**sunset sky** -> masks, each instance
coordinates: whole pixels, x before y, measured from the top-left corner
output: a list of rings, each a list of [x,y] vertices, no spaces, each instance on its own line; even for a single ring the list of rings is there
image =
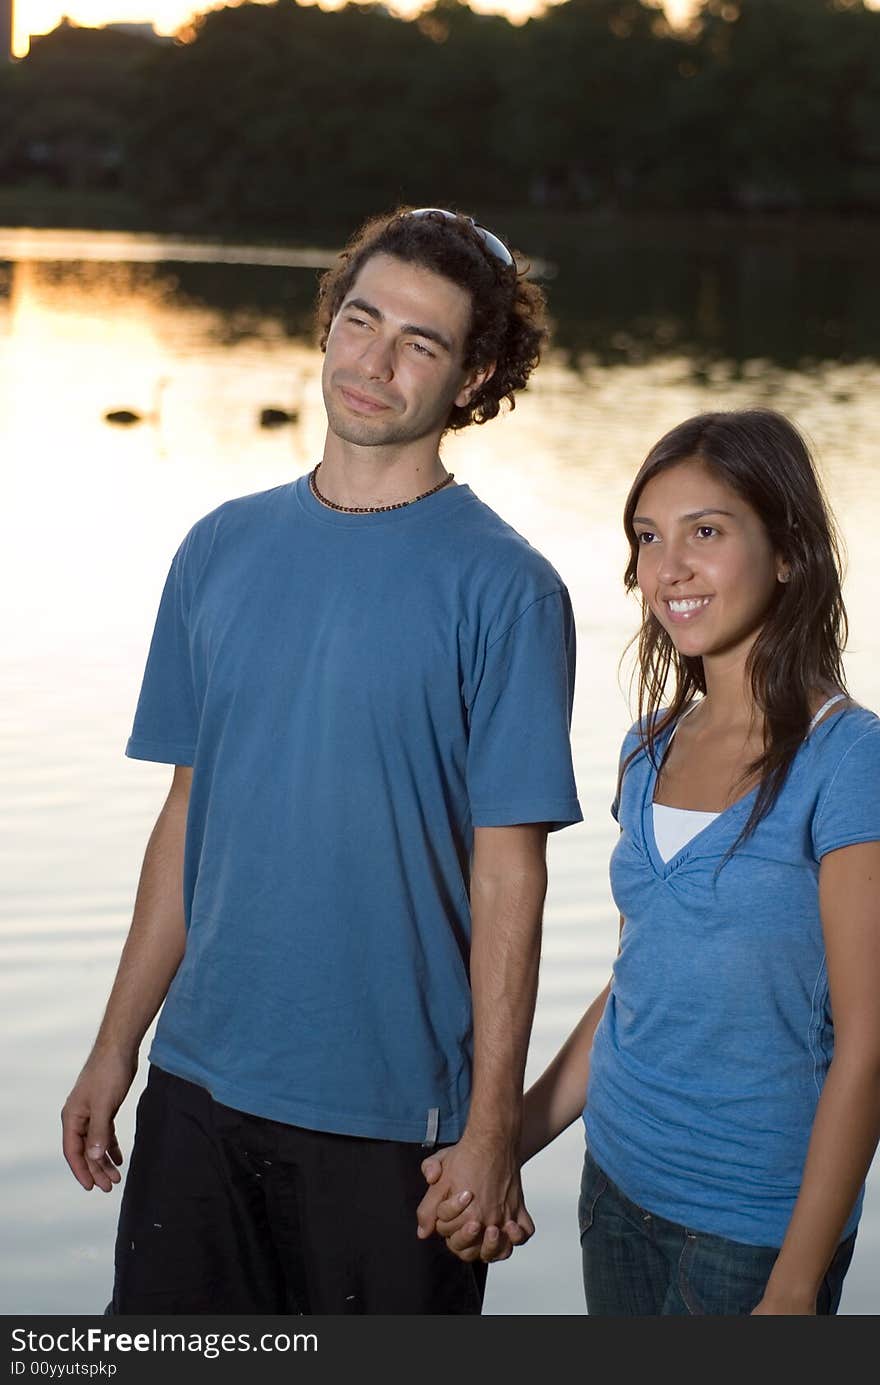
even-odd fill
[[[115,20],[152,22],[157,31],[164,34],[173,34],[195,13],[222,6],[183,0],[14,0],[16,12],[14,50],[20,56],[27,52],[29,34],[49,32],[65,14],[79,24],[96,26]],[[474,9],[486,12],[505,13],[512,17],[525,17],[555,0],[469,0]],[[645,0],[664,11],[673,23],[683,22],[700,0]],[[389,5],[400,14],[411,14],[426,6],[431,0],[388,0]],[[325,9],[339,8],[346,0],[320,0]],[[880,0],[865,0],[869,8],[880,9]],[[316,0],[301,0],[313,4]]]
[[[15,0],[16,15],[14,49],[17,54],[24,55],[27,51],[29,34],[49,32],[65,14],[77,23],[96,26],[111,21],[151,21],[159,32],[169,34],[180,28],[192,14],[221,6],[194,3],[190,0]],[[471,0],[474,9],[525,17],[541,8],[541,0]],[[672,22],[680,21],[694,6],[697,0],[655,0],[656,8],[664,8]],[[412,13],[425,6],[428,0],[390,0],[391,6],[401,14]],[[336,0],[323,0],[324,8],[337,8]]]

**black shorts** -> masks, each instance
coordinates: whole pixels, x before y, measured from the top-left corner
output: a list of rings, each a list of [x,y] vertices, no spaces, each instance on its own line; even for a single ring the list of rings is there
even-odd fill
[[[463,1264],[436,1235],[422,1241],[416,1237],[416,1209],[427,1187],[419,1167],[426,1152],[420,1145],[317,1132],[246,1114],[219,1104],[203,1089],[152,1066],[138,1106],[134,1148],[124,1187],[116,1245],[114,1294],[111,1309],[114,1314],[480,1314],[487,1266]]]

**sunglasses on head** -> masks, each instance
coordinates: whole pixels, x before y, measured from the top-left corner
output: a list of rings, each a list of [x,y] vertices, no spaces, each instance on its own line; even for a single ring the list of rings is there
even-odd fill
[[[426,207],[412,210],[403,215],[411,217],[422,217],[433,214],[454,221],[460,218],[468,222],[479,235],[487,250],[505,266],[511,266],[515,264],[513,254],[500,238],[486,228],[476,223],[472,217],[455,213],[447,209],[431,207]]]

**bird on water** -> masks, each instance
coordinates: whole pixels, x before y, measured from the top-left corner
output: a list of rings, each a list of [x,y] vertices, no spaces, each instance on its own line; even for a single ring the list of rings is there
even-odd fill
[[[259,423],[262,428],[269,428],[279,426],[288,423],[295,423],[299,417],[299,409],[288,409],[272,406],[268,406],[261,409],[259,417]]]
[[[154,397],[154,406],[152,410],[143,412],[127,408],[116,409],[107,411],[103,414],[104,421],[115,425],[128,426],[143,422],[159,422],[159,408],[162,393],[168,382],[166,378],[162,378],[157,382]]]

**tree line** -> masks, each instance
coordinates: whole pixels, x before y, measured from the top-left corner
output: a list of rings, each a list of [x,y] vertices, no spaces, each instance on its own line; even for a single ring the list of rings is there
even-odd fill
[[[634,0],[567,0],[519,27],[446,0],[407,22],[377,6],[353,5],[331,13],[281,0],[209,11],[176,41],[160,45],[128,33],[63,26],[34,45],[28,57],[0,71],[0,187],[119,192],[141,208],[145,224],[176,229],[303,233],[324,232],[401,201],[499,209],[617,214],[794,213],[874,214],[880,210],[880,15],[857,0],[705,0],[688,31],[672,31],[657,10]]]

